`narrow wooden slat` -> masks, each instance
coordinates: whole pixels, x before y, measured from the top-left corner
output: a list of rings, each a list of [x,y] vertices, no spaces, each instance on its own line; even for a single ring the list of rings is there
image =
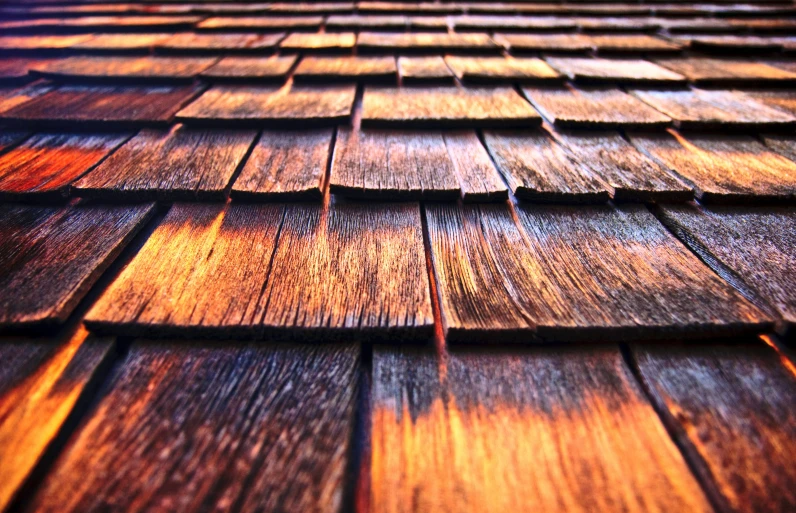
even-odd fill
[[[157,33],[153,34],[98,34],[91,37],[86,40],[70,46],[70,51],[81,54],[94,54],[125,55],[129,54],[144,55],[150,54],[156,45],[172,37],[172,35],[165,33]]]
[[[323,16],[297,16],[293,17],[269,16],[249,16],[245,17],[227,16],[210,17],[197,24],[196,29],[202,31],[237,32],[277,32],[281,33],[287,31],[317,31],[323,23]]]
[[[320,199],[329,157],[333,130],[320,130],[316,131],[264,131],[232,188],[231,196],[235,199],[246,200],[281,200]]]
[[[658,31],[665,20],[648,17],[600,17],[588,16],[590,17],[569,18],[582,32],[591,33],[619,33],[626,32],[630,33]]]
[[[7,150],[13,147],[30,136],[29,132],[20,131],[0,130],[0,154],[3,154]],[[0,162],[3,160],[0,157]]]
[[[227,509],[332,513],[340,511],[353,417],[359,349],[356,345],[254,346],[135,342],[109,385],[109,390],[67,446],[27,506],[28,511],[90,512],[112,506],[119,511],[174,508],[187,512]]]
[[[54,86],[52,84],[40,81],[21,87],[11,86],[0,87],[0,115],[16,107],[24,104],[53,90]]]
[[[102,273],[145,222],[154,209],[150,204],[128,207],[110,207],[104,206],[56,208],[46,208],[19,206],[0,206],[0,229],[4,243],[0,248],[0,328],[30,328],[62,323]]]
[[[777,51],[783,48],[783,44],[771,38],[764,38],[755,36],[723,35],[682,35],[678,39],[687,43],[689,47],[700,52],[713,53],[727,53],[739,51],[746,53],[753,51],[757,52],[764,51]]]
[[[278,2],[267,4],[259,4],[266,7],[268,13],[291,14],[298,14],[302,15],[311,14],[331,14],[352,12],[357,5],[353,2],[349,2],[333,1],[331,2]]]
[[[275,50],[280,41],[285,36],[281,34],[240,34],[236,33],[230,34],[202,33],[180,33],[172,36],[166,40],[158,43],[155,47],[156,53],[183,54],[196,54],[200,55],[215,54],[234,54],[267,53]]]
[[[37,133],[10,151],[0,156],[0,199],[7,201],[63,201],[70,193],[70,184],[92,169],[111,152],[127,140],[131,134],[113,134],[107,135],[95,134]]]
[[[454,78],[453,72],[449,69],[443,58],[439,56],[433,57],[398,57],[398,67],[403,84],[446,83],[451,83]]]
[[[696,195],[702,202],[717,203],[766,203],[772,201],[792,201],[796,193],[796,164],[776,153],[771,151],[758,141],[748,136],[692,134],[683,135],[671,129],[668,133],[653,134],[649,133],[631,134],[631,141],[639,148],[659,161],[668,168],[673,170],[693,187]]]
[[[796,449],[796,421],[792,406],[796,400],[796,378],[774,350],[759,340],[749,344],[673,345],[634,345],[633,352],[640,372],[658,409],[663,412],[678,439],[693,452],[692,458],[702,460],[701,471],[716,484],[729,506],[728,510],[740,512],[770,511],[786,513],[796,508],[796,493],[793,486],[796,478],[792,455]]]
[[[29,70],[37,66],[43,65],[51,61],[44,59],[17,58],[0,58],[0,85],[19,85],[27,83],[35,79],[35,77],[29,74]]]
[[[682,45],[675,41],[667,40],[654,36],[646,34],[605,34],[590,36],[590,41],[595,51],[601,54],[659,54],[678,53],[682,50]]]
[[[736,33],[741,31],[741,29],[730,24],[728,21],[709,17],[691,17],[687,18],[658,18],[659,25],[671,34],[717,34]]]
[[[349,82],[380,82],[395,83],[397,79],[397,67],[394,57],[359,57],[355,56],[337,57],[319,57],[312,56],[301,59],[293,75],[295,82],[314,82],[325,83],[338,81]]]
[[[396,52],[407,53],[419,52],[423,53],[430,52],[438,55],[441,51],[447,53],[476,53],[480,52],[495,53],[500,52],[500,46],[496,43],[486,34],[461,34],[451,33],[447,34],[435,33],[393,33],[387,34],[362,32],[358,35],[357,46],[359,52],[386,52],[391,54]]]
[[[508,190],[499,173],[486,150],[474,132],[460,131],[445,131],[443,136],[449,156],[457,173],[460,183],[462,200],[466,202],[501,201],[508,199]]]
[[[756,102],[764,105],[767,107],[789,115],[796,118],[796,95],[793,91],[783,90],[770,91],[766,90],[753,90],[735,94],[743,94],[745,98],[751,98]]]
[[[446,62],[455,75],[462,81],[479,82],[561,82],[561,76],[541,59],[535,58],[478,57],[465,57],[447,56]]]
[[[89,34],[83,34],[81,35],[28,36],[20,36],[6,35],[0,36],[0,53],[8,55],[30,55],[37,56],[62,53],[67,49],[74,45],[87,41],[93,37]]]
[[[672,119],[633,97],[615,88],[586,88],[560,87],[537,88],[525,87],[523,91],[528,99],[543,116],[557,127],[568,128],[602,128],[631,127],[650,128],[666,126],[671,123]]]
[[[33,20],[19,20],[0,22],[0,30],[8,34],[44,34],[69,33],[116,32],[128,32],[183,31],[190,30],[202,18],[194,16],[167,16],[148,15],[144,16],[87,16],[68,18],[55,17],[51,18],[41,18]]]
[[[225,57],[200,74],[201,78],[209,82],[219,83],[226,82],[284,82],[296,61],[296,56],[278,56],[269,58],[255,57]]]
[[[122,82],[191,83],[196,76],[216,62],[216,58],[179,58],[157,57],[116,57],[72,57],[60,60],[54,60],[32,68],[32,72],[42,77],[62,82],[82,82],[101,81],[117,83]]]
[[[737,59],[718,59],[689,57],[680,59],[669,59],[656,61],[661,65],[685,76],[689,81],[698,85],[752,85],[773,84],[790,85],[796,83],[796,73],[788,72],[762,62]]]
[[[375,346],[373,360],[372,452],[370,510],[376,513],[398,513],[422,511],[477,511],[485,513],[520,511],[616,512],[712,511],[705,495],[628,369],[616,347],[542,348],[519,350],[451,350],[444,361],[419,350]]]
[[[591,40],[588,36],[580,34],[541,34],[496,34],[494,39],[508,50],[515,52],[535,52],[539,51],[550,52],[585,52],[592,49],[592,44]]]
[[[315,52],[350,51],[353,49],[356,43],[356,34],[352,33],[319,33],[315,34],[297,33],[292,33],[283,40],[279,46],[281,51],[290,51],[306,53]]]
[[[547,57],[546,61],[553,67],[571,80],[588,83],[629,84],[677,84],[685,82],[685,77],[651,62],[640,59],[614,59],[567,57]]]
[[[216,131],[192,130],[181,125],[171,130],[143,130],[124,145],[95,169],[74,184],[75,195],[110,200],[159,200],[168,201],[191,200],[224,200],[231,180],[257,135],[255,131]]]
[[[366,16],[355,14],[347,14],[343,15],[332,15],[327,18],[325,26],[326,30],[331,31],[360,31],[367,30],[386,31],[394,30],[401,31],[406,29],[408,25],[408,17],[401,15],[370,15]]]
[[[455,31],[502,32],[512,32],[545,31],[561,32],[576,29],[575,19],[564,17],[501,16],[466,15],[451,17]]]

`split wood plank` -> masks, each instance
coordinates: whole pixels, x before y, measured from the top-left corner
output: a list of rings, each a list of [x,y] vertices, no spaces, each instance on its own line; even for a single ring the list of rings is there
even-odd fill
[[[284,346],[205,345],[142,341],[134,343],[109,384],[108,391],[57,459],[52,470],[27,504],[27,510],[73,512],[101,510],[111,504],[119,511],[172,508],[195,513],[208,508],[329,513],[340,511],[352,430],[360,349],[355,344]]]
[[[64,59],[54,60],[32,68],[32,74],[60,82],[80,82],[101,81],[117,83],[121,82],[166,83],[185,83],[190,84],[197,75],[217,62],[215,58],[202,58],[134,57],[113,56],[115,57],[71,57]]]
[[[444,131],[443,136],[448,153],[460,181],[462,199],[464,203],[473,202],[500,201],[508,200],[508,190],[492,160],[476,134],[471,131]]]
[[[137,55],[147,55],[151,53],[156,45],[169,39],[173,35],[166,33],[157,33],[153,34],[97,34],[84,41],[70,46],[70,51],[81,54],[97,54],[120,55],[134,54]]]
[[[795,162],[796,162],[796,136],[792,135],[781,135],[769,134],[762,137],[763,141],[769,148]]]
[[[693,460],[699,461],[698,471],[712,481],[725,499],[728,511],[749,513],[757,511],[788,512],[796,508],[796,493],[793,486],[796,478],[792,455],[796,449],[796,419],[792,406],[796,400],[796,378],[777,353],[760,339],[754,343],[666,345],[634,345],[632,349],[637,366],[654,402],[682,446],[687,447]]]
[[[0,248],[0,261],[3,271],[0,276],[0,328],[36,328],[63,323],[89,289],[151,215],[153,208],[150,204],[126,207],[111,207],[105,206],[52,208],[4,205],[0,209],[0,229],[4,243]]]
[[[215,86],[177,114],[177,119],[186,123],[235,128],[245,124],[260,126],[267,125],[311,127],[330,126],[348,122],[351,116],[356,92],[355,85],[343,85],[332,87],[298,87],[286,86],[282,88],[258,87],[237,87]]]
[[[263,132],[233,186],[231,194],[232,198],[238,200],[292,200],[311,199],[320,200],[331,149],[333,129],[309,131],[267,131]]]
[[[484,136],[486,145],[496,164],[515,196],[520,199],[542,202],[577,203],[603,203],[611,199],[606,184],[595,175],[588,165],[555,141],[543,131],[485,131]]]
[[[356,34],[352,33],[319,33],[315,34],[303,33],[292,33],[285,38],[279,45],[281,51],[308,53],[329,52],[345,51],[350,52],[354,47],[356,43]]]
[[[649,61],[638,59],[618,59],[566,57],[547,57],[546,62],[571,80],[588,83],[623,84],[680,84],[686,81],[685,77]]]
[[[41,95],[2,113],[0,119],[12,124],[70,128],[78,126],[124,129],[131,128],[167,126],[180,109],[199,94],[202,89],[198,86],[174,87],[135,87],[64,86]]]
[[[683,337],[707,337],[761,332],[773,326],[772,319],[717,276],[673,236],[642,206],[516,206],[521,228],[516,224],[508,206],[451,206],[439,204],[426,207],[432,258],[438,285],[443,323],[450,341],[474,341],[499,334],[503,339],[529,338],[535,331],[544,340],[569,341],[591,341]]]
[[[398,57],[398,64],[399,72],[403,84],[421,84],[453,82],[454,76],[452,72],[448,67],[442,56],[434,56],[432,57]]]
[[[254,131],[216,131],[194,130],[179,125],[171,130],[143,130],[93,170],[74,184],[74,193],[79,196],[114,201],[155,201],[225,201],[232,178],[258,134]]]
[[[240,17],[234,16],[219,16],[206,19],[197,25],[196,29],[200,31],[239,32],[275,32],[279,33],[301,31],[316,32],[323,23],[323,16],[297,16],[293,17],[255,16]]]
[[[270,58],[254,57],[225,57],[199,75],[203,80],[216,83],[221,82],[284,82],[296,61],[296,56],[275,56]]]
[[[437,54],[441,52],[450,53],[499,53],[502,48],[486,34],[428,33],[372,33],[364,32],[359,34],[357,41],[357,50],[362,53],[375,52],[398,53],[432,53]]]
[[[615,131],[591,131],[570,130],[553,132],[554,137],[568,148],[582,163],[591,168],[600,179],[608,185],[614,201],[645,202],[684,202],[693,199],[693,189],[678,180],[672,173],[655,161],[639,151]]]
[[[407,17],[403,15],[370,15],[346,14],[344,15],[333,15],[328,17],[325,25],[325,29],[330,32],[351,31],[360,31],[364,30],[373,31],[390,31],[394,30],[399,31],[405,30],[408,26],[409,21]]]
[[[591,40],[588,36],[581,34],[550,34],[541,33],[537,34],[495,34],[495,40],[513,53],[520,52],[584,52],[592,50],[592,44]]]
[[[131,136],[131,134],[97,134],[37,133],[13,149],[0,156],[0,201],[64,201],[70,194],[70,184],[91,170]]]
[[[650,133],[631,134],[632,143],[676,173],[694,188],[696,196],[701,201],[707,203],[761,203],[791,201],[796,197],[796,163],[770,150],[752,137],[731,135],[683,134],[670,130],[669,133],[654,134]]]
[[[302,58],[293,74],[295,82],[316,82],[320,83],[339,82],[380,82],[395,83],[397,79],[397,69],[395,57],[369,57],[347,56],[336,57],[314,56]]]
[[[533,82],[540,83],[561,82],[563,78],[544,61],[538,58],[488,57],[463,57],[449,56],[444,60],[459,80],[471,82]]]
[[[197,54],[201,55],[214,54],[259,54],[272,52],[276,50],[277,46],[284,36],[283,34],[260,34],[232,33],[228,34],[218,33],[180,33],[172,36],[168,39],[155,45],[155,52],[173,54]]]
[[[796,127],[796,117],[766,105],[745,94],[733,91],[696,89],[682,90],[640,90],[631,90],[631,93],[649,105],[672,118],[677,126],[684,129],[716,129],[729,128],[751,130],[758,129]]]
[[[616,128],[625,127],[654,128],[668,126],[672,119],[617,88],[534,87],[524,87],[523,91],[528,99],[543,116],[557,127],[564,128]]]
[[[459,88],[449,87],[427,88],[379,88],[367,87],[364,92],[362,122],[362,127],[397,128],[466,128],[489,127],[525,127],[540,126],[541,118],[531,106],[515,91],[509,88]]]
[[[784,321],[784,329],[789,330],[796,326],[796,225],[796,210],[789,208],[765,207],[716,207],[676,206],[670,205],[662,208],[660,217],[666,226],[728,282],[734,285],[748,298],[766,310],[776,312]]]
[[[770,65],[764,62],[736,59],[719,59],[690,57],[681,59],[669,59],[656,61],[661,65],[685,76],[689,81],[698,85],[753,85],[772,84],[791,85],[796,83],[796,73],[786,71]]]
[[[487,513],[528,510],[529,504],[537,511],[615,512],[713,511],[699,485],[626,365],[617,346],[586,346],[576,348],[490,349],[453,349],[443,359],[421,349],[375,346],[373,353],[372,453],[370,507],[374,513],[407,513],[419,511],[476,511]]]
[[[102,374],[101,370],[112,358],[113,339],[91,337],[83,327],[75,326],[63,329],[55,336],[37,338],[27,337],[0,337],[0,358],[5,364],[0,376],[0,462],[0,510],[5,511],[57,436],[75,406],[85,395],[95,378]]]
[[[630,53],[657,54],[679,53],[682,49],[683,45],[675,41],[665,39],[647,34],[604,34],[602,35],[593,35],[589,37],[591,43],[594,50],[600,54],[626,54]]]

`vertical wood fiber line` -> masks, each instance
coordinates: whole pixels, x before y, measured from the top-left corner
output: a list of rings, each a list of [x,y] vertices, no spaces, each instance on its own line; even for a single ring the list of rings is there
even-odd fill
[[[423,238],[423,242],[429,282],[434,324],[434,342],[438,353],[441,357],[446,354],[445,347],[445,327],[443,326],[441,308],[436,275],[434,269],[432,258],[431,246],[425,207],[425,201],[421,205],[421,218]]]

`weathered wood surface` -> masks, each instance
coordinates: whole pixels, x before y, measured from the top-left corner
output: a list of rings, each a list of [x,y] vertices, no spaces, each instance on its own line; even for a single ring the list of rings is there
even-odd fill
[[[791,330],[796,324],[796,212],[793,208],[759,207],[740,208],[736,207],[720,207],[702,208],[694,206],[669,206],[663,208],[659,216],[669,229],[674,233],[728,282],[732,284],[754,302],[766,310],[775,312],[782,318],[784,330]]]
[[[540,130],[534,131],[488,131],[484,133],[485,142],[491,155],[516,198],[540,202],[579,203],[603,203],[609,200],[610,196],[605,183],[597,177],[587,164],[554,140],[546,133]]]
[[[147,55],[151,53],[156,45],[165,41],[174,36],[167,33],[157,33],[155,34],[97,34],[83,41],[69,47],[70,51],[81,54],[97,54],[120,55],[124,54]]]
[[[691,200],[694,196],[691,187],[678,180],[670,171],[639,151],[615,131],[591,131],[568,130],[553,132],[554,137],[561,142],[600,178],[607,184],[615,201],[651,202],[682,202]]]
[[[370,510],[375,513],[397,513],[425,511],[476,511],[487,513],[526,511],[618,512],[712,511],[704,493],[623,361],[617,346],[588,346],[569,349],[558,347],[508,350],[453,349],[442,360],[423,350],[375,346],[373,358],[372,452]]]
[[[228,192],[231,180],[257,135],[256,131],[217,131],[193,130],[180,125],[171,130],[142,130],[101,164],[74,184],[75,195],[112,201],[127,200],[145,200],[178,201],[183,200],[224,201]]]
[[[53,90],[54,86],[52,84],[42,81],[38,81],[22,87],[10,86],[0,86],[0,115],[16,107],[24,104]]]
[[[674,171],[694,188],[695,194],[703,203],[767,203],[773,201],[792,201],[796,195],[796,163],[772,151],[750,136],[730,135],[686,134],[671,131],[657,134],[647,133],[630,134],[633,144]]]
[[[776,152],[786,157],[791,160],[796,162],[796,135],[780,135],[770,134],[762,137],[764,144]]]
[[[380,82],[395,83],[397,79],[397,69],[395,57],[369,57],[347,56],[334,57],[318,56],[310,56],[302,58],[293,74],[294,80],[298,82],[312,82],[325,83],[338,81],[349,82]]]
[[[127,128],[151,127],[168,125],[179,110],[203,90],[198,86],[174,87],[136,87],[64,86],[29,100],[1,114],[0,119],[13,124],[69,128],[77,126]]]
[[[591,43],[594,50],[599,54],[636,54],[638,53],[649,54],[679,53],[683,46],[677,42],[646,34],[604,34],[602,35],[593,35],[589,37]]]
[[[557,17],[508,16],[465,15],[452,17],[452,24],[456,31],[498,32],[502,31],[509,32],[532,32],[537,31],[566,32],[576,28],[576,22],[573,18]]]
[[[760,340],[744,344],[634,345],[632,350],[643,381],[651,393],[652,398],[677,440],[687,448],[692,459],[699,461],[698,471],[713,482],[725,500],[728,511],[745,512],[767,511],[786,513],[796,509],[796,492],[793,487],[796,477],[792,456],[796,448],[796,417],[792,406],[796,400],[796,380],[792,366],[786,366],[781,356]]]
[[[322,197],[325,176],[331,149],[333,131],[328,129],[312,131],[264,131],[232,187],[231,197],[235,199],[256,201],[313,199],[318,200]]]
[[[28,55],[37,56],[63,53],[64,50],[72,46],[91,39],[93,35],[63,35],[41,36],[20,36],[6,35],[0,36],[0,52],[6,55]]]
[[[369,87],[365,89],[363,101],[362,127],[396,128],[460,128],[493,127],[525,127],[541,125],[541,118],[533,108],[515,91],[509,88],[469,88],[465,89],[450,87],[426,88],[377,88]]]
[[[0,238],[3,242],[0,249],[0,329],[36,328],[63,323],[88,290],[146,221],[152,212],[152,206],[111,207],[106,206],[53,208],[4,205],[0,209]]]
[[[465,57],[447,56],[446,63],[460,80],[472,82],[554,82],[561,82],[561,76],[540,58],[487,57]]]
[[[426,33],[396,33],[392,34],[370,33],[365,32],[359,34],[357,41],[357,49],[362,52],[384,52],[393,53],[397,51],[409,53],[416,52],[427,52],[437,54],[442,51],[446,53],[477,53],[481,52],[496,53],[500,52],[501,47],[486,34]]]
[[[80,82],[101,81],[118,83],[134,81],[141,82],[189,83],[200,73],[217,62],[215,58],[124,57],[116,56],[114,57],[71,57],[59,60],[53,60],[32,68],[32,72],[39,76],[61,82]]]
[[[209,18],[197,24],[196,29],[202,31],[235,32],[277,32],[282,33],[286,31],[307,31],[314,32],[318,30],[323,22],[323,16],[298,16],[292,17],[284,16],[251,16],[247,17],[219,16]]]
[[[440,299],[442,319],[450,341],[476,341],[486,336],[527,339],[533,332],[547,340],[613,340],[673,337],[703,337],[760,332],[771,326],[773,320],[717,276],[673,236],[643,206],[610,207],[517,206],[518,227],[508,206],[464,206],[430,205],[426,207],[431,250]]]
[[[328,513],[340,512],[352,427],[360,349],[352,344],[287,346],[202,345],[196,342],[135,342],[108,385],[108,391],[65,448],[40,487],[26,505],[28,511],[86,512],[112,509],[129,512],[153,509],[176,509],[187,512],[228,509]]]
[[[0,376],[0,483],[0,509],[4,512],[58,434],[74,407],[106,362],[110,360],[114,340],[91,337],[80,325],[64,329],[56,336],[36,338],[28,337],[0,337],[0,358],[4,363]]]
[[[685,82],[685,77],[651,62],[640,59],[611,59],[587,57],[547,57],[546,61],[554,68],[570,79],[579,82],[617,84],[677,84]]]
[[[402,31],[406,29],[408,25],[408,18],[403,15],[372,15],[364,16],[356,14],[347,14],[343,15],[333,15],[328,17],[325,24],[326,30],[331,32],[372,30],[379,31]]]
[[[28,73],[30,69],[44,64],[51,61],[44,59],[16,58],[0,58],[0,85],[20,85],[31,81],[36,78]]]
[[[281,82],[285,80],[296,62],[296,56],[275,56],[270,58],[256,57],[225,57],[200,74],[201,78],[209,82]]]
[[[721,53],[777,51],[783,49],[783,44],[773,38],[765,38],[756,36],[724,35],[681,35],[677,39],[686,43],[688,47],[694,50],[707,53]]]
[[[666,20],[662,20],[657,18],[643,17],[598,17],[590,16],[586,17],[570,18],[582,32],[590,33],[623,32],[630,32],[628,33],[657,31]]]
[[[462,200],[466,202],[502,201],[508,198],[508,190],[504,182],[486,150],[475,133],[471,131],[444,131],[443,136],[448,153],[460,182]]]
[[[0,129],[0,156],[7,150],[14,147],[21,142],[30,136],[30,132],[20,131],[15,131]],[[0,163],[2,160],[0,157]],[[4,169],[1,166],[0,169]]]
[[[720,90],[690,89],[686,90],[632,90],[632,94],[651,106],[674,119],[677,126],[686,129],[719,129],[723,128],[750,129],[783,128],[796,126],[796,117],[771,107],[739,92]]]
[[[796,73],[786,71],[763,62],[738,59],[690,58],[658,60],[659,64],[676,72],[686,77],[689,81],[698,85],[749,85],[778,84],[787,86],[796,83]]]
[[[236,54],[267,53],[275,50],[277,46],[284,36],[280,34],[245,34],[235,33],[229,34],[207,33],[180,33],[172,36],[168,39],[155,45],[155,51],[159,53],[180,54]]]
[[[99,134],[37,133],[0,157],[0,200],[9,201],[63,201],[70,193],[70,184],[92,169],[116,148],[125,142],[132,134],[115,134],[103,135]]]
[[[593,46],[591,40],[588,36],[581,34],[548,34],[540,33],[538,34],[495,34],[495,40],[507,49],[513,52],[535,52],[539,51],[550,52],[585,52],[591,50]]]
[[[557,127],[568,128],[611,128],[624,127],[655,128],[665,126],[671,123],[671,118],[616,88],[609,88],[539,87],[524,87],[523,91],[528,99],[543,116]]]
[[[434,56],[432,57],[399,57],[397,62],[402,82],[404,85],[413,84],[440,83],[451,83],[454,78],[453,72],[448,67],[444,59],[440,56]]]
[[[352,112],[356,90],[355,85],[342,85],[333,87],[296,87],[286,86],[282,88],[260,87],[237,87],[215,86],[177,114],[177,119],[186,123],[228,127],[232,128],[247,124],[258,126],[265,125],[311,127],[337,125],[348,121]]]
[[[737,94],[744,94],[745,98],[752,98],[756,103],[761,103],[770,108],[788,114],[792,117],[796,117],[796,93],[792,91],[786,90],[766,91],[768,90],[752,90]]]
[[[292,33],[285,38],[279,45],[280,50],[306,53],[321,52],[351,51],[354,47],[356,43],[356,34],[352,33],[319,33],[315,34],[299,33]]]

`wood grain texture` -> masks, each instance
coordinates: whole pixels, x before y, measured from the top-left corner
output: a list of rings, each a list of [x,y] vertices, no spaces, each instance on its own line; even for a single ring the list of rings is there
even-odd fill
[[[762,52],[766,51],[771,52],[783,49],[783,44],[772,38],[754,36],[728,35],[684,35],[677,38],[687,43],[690,48],[700,52],[711,53],[734,53],[738,51],[749,52]]]
[[[796,494],[793,487],[796,477],[791,455],[796,448],[796,420],[792,406],[796,400],[796,377],[774,350],[759,340],[752,343],[681,345],[633,345],[633,352],[639,371],[658,409],[671,427],[675,437],[688,447],[694,460],[701,460],[700,471],[713,481],[725,499],[728,511],[742,512],[765,511],[786,513],[796,508]]]
[[[166,126],[180,109],[200,92],[201,88],[197,86],[175,87],[132,87],[64,86],[27,101],[1,114],[0,119],[12,124],[40,126],[60,128],[73,128],[77,126],[105,128],[110,127],[119,129]]]
[[[788,90],[748,90],[742,93],[738,92],[734,94],[743,94],[745,98],[752,98],[754,102],[762,104],[769,108],[774,109],[780,112],[785,113],[796,118],[796,93]]]
[[[325,29],[331,32],[373,30],[377,31],[392,30],[400,31],[406,29],[408,25],[408,18],[403,15],[374,15],[342,14],[340,15],[332,15],[327,18],[325,25]]]
[[[452,83],[454,78],[453,72],[448,67],[444,59],[438,55],[433,57],[399,57],[397,62],[402,83],[406,85],[411,84],[446,83]]]
[[[463,202],[503,201],[508,199],[508,191],[506,186],[488,153],[475,133],[470,131],[445,131],[443,136],[449,156],[459,179]]]
[[[646,34],[604,34],[602,35],[593,35],[589,38],[593,48],[599,54],[635,54],[639,53],[648,54],[660,54],[679,53],[683,46],[677,42]]]
[[[769,134],[761,137],[766,145],[774,151],[786,157],[791,160],[796,162],[796,136],[792,135],[787,135]]]
[[[309,56],[302,59],[299,63],[293,75],[295,82],[315,82],[319,83],[340,82],[380,82],[395,83],[397,79],[397,69],[395,57],[369,57],[347,56],[333,57]]]
[[[792,201],[796,192],[796,164],[767,148],[752,137],[727,135],[683,134],[671,130],[667,133],[654,134],[648,133],[631,134],[632,143],[676,173],[693,187],[697,198],[706,203],[767,203],[773,201]]]
[[[115,57],[71,57],[59,60],[54,60],[32,68],[32,74],[60,82],[110,82],[175,83],[190,84],[197,75],[215,63],[216,58],[129,57],[113,56]]]
[[[619,207],[603,206],[582,207],[518,205],[518,227],[508,206],[464,206],[430,205],[426,207],[433,263],[438,284],[443,323],[450,341],[474,341],[499,334],[504,339],[526,338],[534,333],[546,340],[611,340],[680,337],[702,337],[761,332],[772,325],[771,318],[742,297],[664,229],[646,208],[636,205]]]
[[[229,16],[219,16],[206,19],[197,25],[196,29],[200,31],[239,32],[277,32],[282,33],[286,31],[317,31],[323,23],[323,17],[319,16],[249,16],[245,17]]]
[[[0,199],[6,201],[26,201],[53,202],[64,201],[70,194],[70,184],[92,169],[132,135],[130,134],[97,134],[37,133],[10,151],[0,156]]]
[[[362,52],[399,53],[427,52],[437,54],[441,52],[450,53],[479,53],[483,52],[494,53],[500,52],[500,46],[486,34],[428,33],[387,33],[389,34],[363,32],[359,34],[357,41],[357,49]]]
[[[567,130],[553,132],[554,137],[562,143],[600,178],[607,185],[615,201],[646,202],[679,202],[690,201],[693,197],[693,192],[690,186],[683,184],[664,167],[639,151],[622,137],[619,133],[611,131],[593,131]]]
[[[285,36],[281,34],[257,34],[233,33],[229,34],[211,33],[178,33],[154,46],[157,53],[211,55],[224,54],[258,54],[269,53],[275,50],[280,41]]]
[[[15,131],[0,129],[0,155],[12,148],[30,136],[30,132],[20,131]]]
[[[292,33],[285,38],[279,45],[281,51],[309,53],[326,52],[348,52],[352,50],[356,43],[356,34],[352,33],[319,33],[315,34],[297,33]]]
[[[691,90],[631,90],[632,94],[656,109],[672,118],[678,127],[686,129],[719,129],[724,128],[747,129],[784,128],[796,125],[796,117],[766,105],[740,92],[720,90],[689,89]]]
[[[215,86],[177,114],[177,119],[186,123],[215,126],[238,127],[244,124],[260,126],[267,125],[308,127],[329,126],[347,122],[351,116],[356,90],[355,85],[344,85],[332,87],[293,87],[288,85],[282,88],[256,87],[237,87]]]
[[[369,87],[365,89],[363,101],[362,127],[396,128],[433,128],[520,127],[537,126],[541,124],[541,118],[522,97],[510,88],[458,88],[450,87],[428,88],[377,88]]]
[[[523,91],[528,99],[543,116],[557,127],[564,128],[612,128],[625,127],[654,128],[666,126],[672,122],[670,118],[635,98],[615,88],[533,87],[524,87]]]
[[[265,201],[276,200],[296,200],[309,199],[320,200],[331,149],[333,130],[317,130],[315,131],[267,131],[263,132],[232,188],[231,196],[237,200]]]
[[[608,32],[613,33],[627,32],[632,33],[657,31],[663,24],[666,20],[647,17],[600,17],[591,16],[587,17],[569,18],[582,32],[591,33],[604,33]],[[716,21],[712,19],[708,21]]]
[[[45,327],[64,322],[85,294],[152,213],[152,206],[110,207],[104,206],[53,208],[4,205],[0,209],[1,227],[3,243],[0,247],[0,316],[0,329]]]
[[[10,86],[0,86],[0,115],[16,107],[28,102],[53,90],[54,86],[50,83],[42,81],[38,81],[22,87]]]
[[[649,61],[638,59],[615,59],[568,57],[546,57],[548,64],[572,80],[585,83],[626,84],[679,84],[685,82],[685,77]]]
[[[0,58],[0,85],[21,85],[32,81],[36,78],[29,74],[29,70],[34,67],[42,65],[50,61],[46,59],[41,59],[21,58],[18,57],[14,58]]]
[[[231,82],[284,82],[296,62],[296,56],[275,56],[270,58],[256,57],[225,57],[199,75],[205,81],[216,83]]]
[[[171,130],[142,130],[95,169],[74,184],[74,193],[79,196],[112,201],[150,201],[154,200],[167,201],[195,200],[204,201],[225,201],[231,180],[257,135],[256,131],[215,131],[193,130],[180,125]]]
[[[763,62],[738,59],[721,59],[688,57],[690,58],[658,60],[659,64],[676,72],[686,77],[689,81],[698,85],[751,85],[778,84],[787,85],[796,83],[796,73],[789,72],[775,67]]]
[[[538,34],[496,34],[494,39],[508,50],[515,52],[535,52],[539,51],[550,52],[585,52],[591,50],[593,46],[591,40],[588,36],[581,34],[548,34],[540,33]]]
[[[515,196],[520,199],[542,202],[577,203],[603,203],[609,200],[610,196],[606,186],[585,163],[542,131],[486,131],[484,137],[488,150]]]
[[[92,35],[83,34],[81,35],[63,35],[41,36],[24,36],[4,35],[0,36],[0,53],[7,55],[29,55],[38,56],[44,55],[60,54],[72,46],[91,39]]]
[[[425,511],[477,511],[485,513],[532,510],[546,512],[625,512],[712,511],[696,480],[624,363],[617,347],[588,345],[570,349],[560,347],[507,350],[453,349],[443,358],[416,349],[375,346],[373,355],[371,509],[375,513],[397,513]]]
[[[0,462],[0,511],[6,509],[58,434],[67,418],[103,365],[110,360],[114,340],[91,337],[83,327],[74,326],[49,337],[0,337],[0,358],[4,363],[5,370],[0,375]]]
[[[59,17],[12,21],[0,23],[0,29],[9,34],[14,33],[48,34],[60,32],[65,33],[87,33],[108,31],[125,32],[188,31],[199,21],[202,17],[190,16],[166,16],[148,15],[142,16],[129,15],[125,16],[87,16],[63,19]]]
[[[796,211],[791,208],[763,207],[720,207],[702,208],[694,206],[670,206],[663,207],[659,216],[669,229],[675,234],[728,282],[732,284],[751,300],[768,311],[775,312],[782,318],[784,330],[792,330],[796,323],[796,222]]]
[[[446,63],[460,80],[470,82],[533,82],[540,83],[561,82],[561,76],[540,58],[487,57],[465,57],[447,56]]]
[[[209,345],[143,341],[134,343],[109,384],[108,392],[69,443],[26,508],[30,511],[76,512],[105,510],[132,511],[173,508],[188,512],[228,509],[328,513],[340,512],[346,464],[352,428],[359,350],[354,344],[286,346]]]
[[[526,32],[543,31],[562,32],[576,29],[575,19],[563,17],[504,16],[475,15],[453,16],[451,20],[455,31],[500,32]]]
[[[157,44],[161,43],[174,36],[167,33],[156,33],[154,34],[96,34],[83,41],[69,47],[70,51],[81,54],[93,54],[124,55],[132,54],[139,55],[149,55]]]

